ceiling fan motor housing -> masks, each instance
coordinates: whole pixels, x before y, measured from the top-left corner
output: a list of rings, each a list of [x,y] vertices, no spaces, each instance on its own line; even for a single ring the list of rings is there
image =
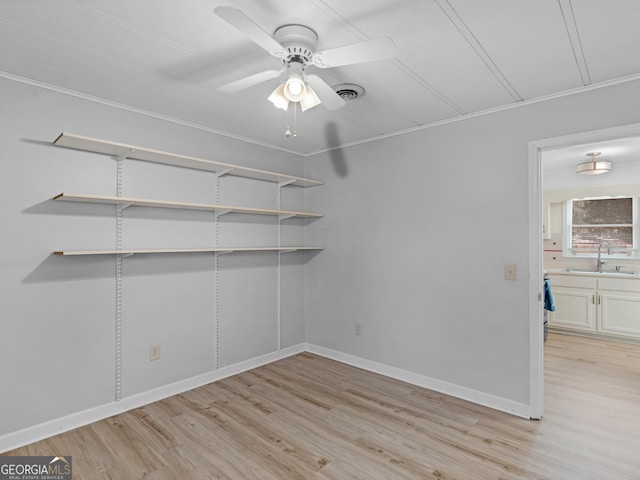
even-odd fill
[[[279,27],[274,33],[273,38],[289,52],[290,56],[284,63],[296,62],[306,66],[310,61],[312,56],[315,51],[318,37],[315,31],[303,25],[292,24]]]

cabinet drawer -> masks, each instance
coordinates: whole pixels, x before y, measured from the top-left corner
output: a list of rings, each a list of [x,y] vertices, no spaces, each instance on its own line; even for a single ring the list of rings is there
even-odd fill
[[[614,278],[598,278],[598,289],[603,290],[610,290],[630,292],[635,292],[640,293],[640,279]]]
[[[593,277],[574,275],[557,275],[549,274],[548,277],[551,282],[552,288],[558,286],[565,287],[580,288],[584,288],[588,289],[595,290],[597,285],[597,278]]]

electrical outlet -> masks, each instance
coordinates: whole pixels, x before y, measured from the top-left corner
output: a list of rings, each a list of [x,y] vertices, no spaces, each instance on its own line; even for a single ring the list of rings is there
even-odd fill
[[[517,280],[517,265],[515,264],[505,264],[504,267],[504,279],[507,280],[513,281]]]
[[[354,331],[355,335],[361,335],[362,333],[362,327],[361,323],[357,322],[355,322],[354,327]]]
[[[153,361],[161,359],[160,358],[160,345],[151,345],[149,348],[149,361]]]

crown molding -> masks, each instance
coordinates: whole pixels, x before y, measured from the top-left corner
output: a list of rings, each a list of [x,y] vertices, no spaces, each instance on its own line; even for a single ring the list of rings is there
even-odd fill
[[[640,80],[640,73],[638,73],[568,90],[520,101],[454,117],[434,122],[375,136],[351,142],[344,143],[340,145],[332,147],[309,152],[303,155],[305,157],[310,157],[315,155],[349,147],[407,134],[436,127],[509,110],[539,103],[583,93],[608,87]]]
[[[89,101],[154,118],[221,136],[305,158],[328,152],[386,139],[436,127],[526,106],[575,95],[608,87],[640,80],[640,73],[617,78],[555,93],[520,101],[454,117],[370,137],[355,141],[343,143],[339,145],[304,153],[284,148],[268,143],[205,126],[200,124],[189,122],[173,117],[105,99],[40,81],[2,71],[0,71],[0,77]]]
[[[0,71],[0,78],[4,78],[13,81],[29,85],[85,100],[134,113],[165,121],[179,125],[199,130],[263,147],[280,151],[300,157],[304,157],[305,155],[293,150],[287,149],[271,144],[209,127],[196,123],[190,122],[166,115],[161,114],[140,108],[69,89],[45,82],[40,81],[3,71]]]

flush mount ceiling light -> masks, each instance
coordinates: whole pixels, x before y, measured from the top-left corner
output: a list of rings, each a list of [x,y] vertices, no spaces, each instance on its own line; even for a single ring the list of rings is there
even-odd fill
[[[581,175],[597,175],[607,173],[612,169],[612,165],[610,161],[596,161],[597,156],[601,155],[601,152],[591,152],[586,154],[592,160],[579,164],[576,168],[576,172]]]

